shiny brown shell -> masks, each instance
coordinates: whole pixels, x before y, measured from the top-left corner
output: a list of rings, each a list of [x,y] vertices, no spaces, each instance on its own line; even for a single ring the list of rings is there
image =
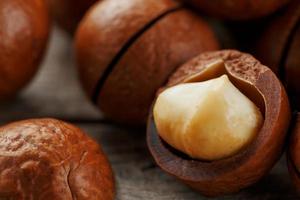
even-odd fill
[[[290,139],[290,142],[287,156],[288,168],[296,190],[300,196],[300,113],[298,113],[298,114],[296,117],[295,126],[292,131],[292,135]]]
[[[192,57],[204,51],[218,49],[218,42],[209,26],[200,17],[185,9],[181,8],[181,5],[172,0],[136,0],[118,1],[109,0],[100,2],[89,12],[83,20],[76,34],[76,50],[77,58],[82,85],[87,93],[107,116],[119,122],[130,124],[138,124],[145,123],[147,116],[148,110],[155,95],[155,91],[165,83],[168,77],[176,68]]]
[[[291,99],[294,107],[298,109],[300,108],[300,89],[299,85],[300,67],[300,58],[298,54],[300,47],[300,31],[299,27],[300,17],[300,4],[298,0],[293,0],[285,10],[282,15],[280,15],[272,21],[263,34],[259,40],[257,46],[257,51],[256,53],[259,60],[263,63],[271,67],[272,70],[280,77],[287,89]]]
[[[112,171],[107,159],[98,144],[87,136],[82,130],[70,124],[54,119],[30,119],[9,124],[0,128],[0,199],[29,199],[58,200],[71,200],[75,199],[82,200],[114,200],[114,184]]]
[[[75,31],[80,21],[86,12],[92,5],[98,1],[99,0],[46,0],[48,4],[50,12],[56,22],[64,29],[70,33],[76,32]]]
[[[37,70],[45,49],[47,43],[49,31],[49,22],[47,9],[44,0],[1,0],[0,3],[0,99],[5,99],[13,96],[31,80]]]
[[[259,107],[264,115],[264,123],[255,140],[245,149],[235,155],[225,159],[209,162],[194,160],[185,155],[177,152],[164,142],[159,136],[151,113],[149,118],[147,134],[148,147],[157,164],[165,171],[174,176],[196,190],[207,196],[216,196],[236,192],[257,182],[262,176],[266,175],[280,157],[282,152],[284,142],[289,125],[290,113],[289,105],[287,96],[283,87],[273,72],[250,55],[232,50],[224,50],[222,51],[210,52],[202,54],[185,64],[176,71],[170,79],[167,88],[181,83],[191,76],[197,75],[196,81],[202,81],[217,77],[225,72],[233,83],[238,88]],[[225,69],[208,74],[201,74],[207,64],[211,63],[221,58],[225,63]]]
[[[286,4],[289,0],[233,0],[182,0],[198,8],[202,11],[206,13],[223,19],[232,20],[247,20],[262,17],[269,15],[277,10]]]

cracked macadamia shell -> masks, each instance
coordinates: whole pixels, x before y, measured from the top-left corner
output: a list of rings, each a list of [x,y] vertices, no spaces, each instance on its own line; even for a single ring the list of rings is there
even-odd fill
[[[32,199],[55,200],[71,200],[75,199],[82,200],[114,200],[114,184],[112,171],[107,159],[98,144],[90,138],[80,129],[70,124],[54,119],[32,119],[9,124],[0,128],[0,199]]]
[[[160,93],[165,89],[182,83],[199,82],[213,79],[221,75],[226,74],[232,83],[259,108],[262,113],[264,120],[262,125],[253,141],[245,148],[231,156],[220,160],[215,160],[210,162],[193,159],[188,156],[177,151],[160,138],[151,110],[148,123],[147,140],[149,149],[156,162],[162,169],[201,193],[208,196],[217,196],[236,192],[255,183],[267,174],[282,154],[283,147],[290,120],[290,111],[288,99],[284,88],[274,73],[267,67],[263,65],[251,55],[232,50],[219,51],[203,53],[182,66],[171,76],[167,85],[158,92]],[[221,59],[224,63],[223,68],[210,69],[211,63],[216,62]]]
[[[289,148],[287,157],[288,163],[288,167],[290,174],[291,177],[295,187],[295,188],[300,196],[300,113],[298,113],[298,115],[296,117],[295,126],[292,131],[292,135],[290,139]]]
[[[1,0],[0,3],[0,99],[5,99],[13,96],[31,80],[37,70],[41,60],[48,40],[49,28],[49,22],[47,9],[44,0]]]
[[[99,0],[46,0],[48,3],[49,8],[50,12],[57,23],[63,28],[70,33],[73,33],[76,29],[80,21],[86,12],[92,5],[98,1]]]
[[[190,11],[183,8],[176,2],[172,0],[124,0],[120,1],[106,0],[98,3],[88,12],[79,27],[76,36],[76,52],[79,72],[82,85],[87,93],[100,108],[106,116],[119,122],[136,125],[145,123],[149,108],[155,96],[155,91],[166,82],[170,74],[179,66],[189,59],[202,52],[210,50],[217,50],[219,46],[214,34],[209,25],[198,16]]]
[[[277,10],[285,5],[285,4],[291,0],[182,0],[198,8],[205,13],[214,16],[224,19],[231,20],[248,20],[266,16],[271,14]]]

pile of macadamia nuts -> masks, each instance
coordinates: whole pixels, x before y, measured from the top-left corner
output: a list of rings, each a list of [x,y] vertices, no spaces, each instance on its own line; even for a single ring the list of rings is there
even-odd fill
[[[16,97],[19,91],[26,86],[35,75],[46,51],[52,19],[73,39],[77,68],[81,85],[87,96],[107,118],[117,123],[134,127],[147,125],[146,139],[150,153],[158,166],[163,170],[197,191],[202,195],[212,197],[235,193],[256,183],[269,173],[286,149],[287,155],[287,165],[296,190],[300,195],[300,114],[296,112],[300,107],[300,0],[294,0],[132,0],[0,0],[0,101]],[[107,158],[100,145],[79,128],[66,122],[51,118],[19,120],[0,127],[0,199],[44,199],[113,200],[116,195],[113,171]]]

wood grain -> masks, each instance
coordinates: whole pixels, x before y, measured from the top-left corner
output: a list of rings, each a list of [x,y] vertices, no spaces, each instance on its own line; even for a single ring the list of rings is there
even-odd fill
[[[156,167],[146,147],[145,134],[145,129],[132,130],[115,126],[108,123],[98,110],[93,107],[86,98],[81,89],[77,77],[72,50],[72,42],[70,38],[59,30],[55,29],[53,33],[47,56],[39,72],[34,80],[16,99],[6,102],[0,103],[0,123],[5,123],[11,121],[28,118],[45,117],[53,117],[65,120],[74,123],[82,128],[102,145],[104,150],[107,154],[113,166],[117,183],[117,200],[203,200],[207,199],[166,174]],[[288,174],[285,159],[283,157],[270,174],[257,184],[235,195],[217,198],[217,200],[244,199],[256,200],[260,199],[269,200],[283,199],[288,200],[297,199]]]

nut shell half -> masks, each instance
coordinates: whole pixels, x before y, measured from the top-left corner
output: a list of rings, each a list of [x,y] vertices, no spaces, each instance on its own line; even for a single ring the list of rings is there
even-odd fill
[[[79,200],[114,200],[114,184],[112,171],[107,159],[97,143],[92,140],[80,129],[70,124],[54,119],[32,119],[9,124],[0,128],[0,198],[11,199],[25,199],[66,200],[78,199]]]
[[[206,65],[215,61],[221,58],[225,63],[226,71],[234,85],[238,88],[259,107],[264,114],[265,119],[263,125],[256,138],[249,146],[235,155],[225,159],[209,162],[192,159],[175,151],[160,138],[157,132],[152,113],[150,114],[147,133],[147,140],[150,151],[156,162],[163,170],[172,175],[203,194],[209,196],[216,196],[236,192],[256,182],[269,171],[281,155],[284,141],[289,124],[290,114],[288,99],[284,89],[274,73],[250,55],[231,50],[225,50],[223,51],[211,52],[202,54],[181,67],[176,71],[170,79],[167,87],[181,83],[188,78],[204,70]]]
[[[0,3],[0,61],[0,99],[6,99],[13,96],[31,80],[37,70],[45,49],[48,40],[49,30],[49,22],[47,9],[44,0],[1,0]]]

